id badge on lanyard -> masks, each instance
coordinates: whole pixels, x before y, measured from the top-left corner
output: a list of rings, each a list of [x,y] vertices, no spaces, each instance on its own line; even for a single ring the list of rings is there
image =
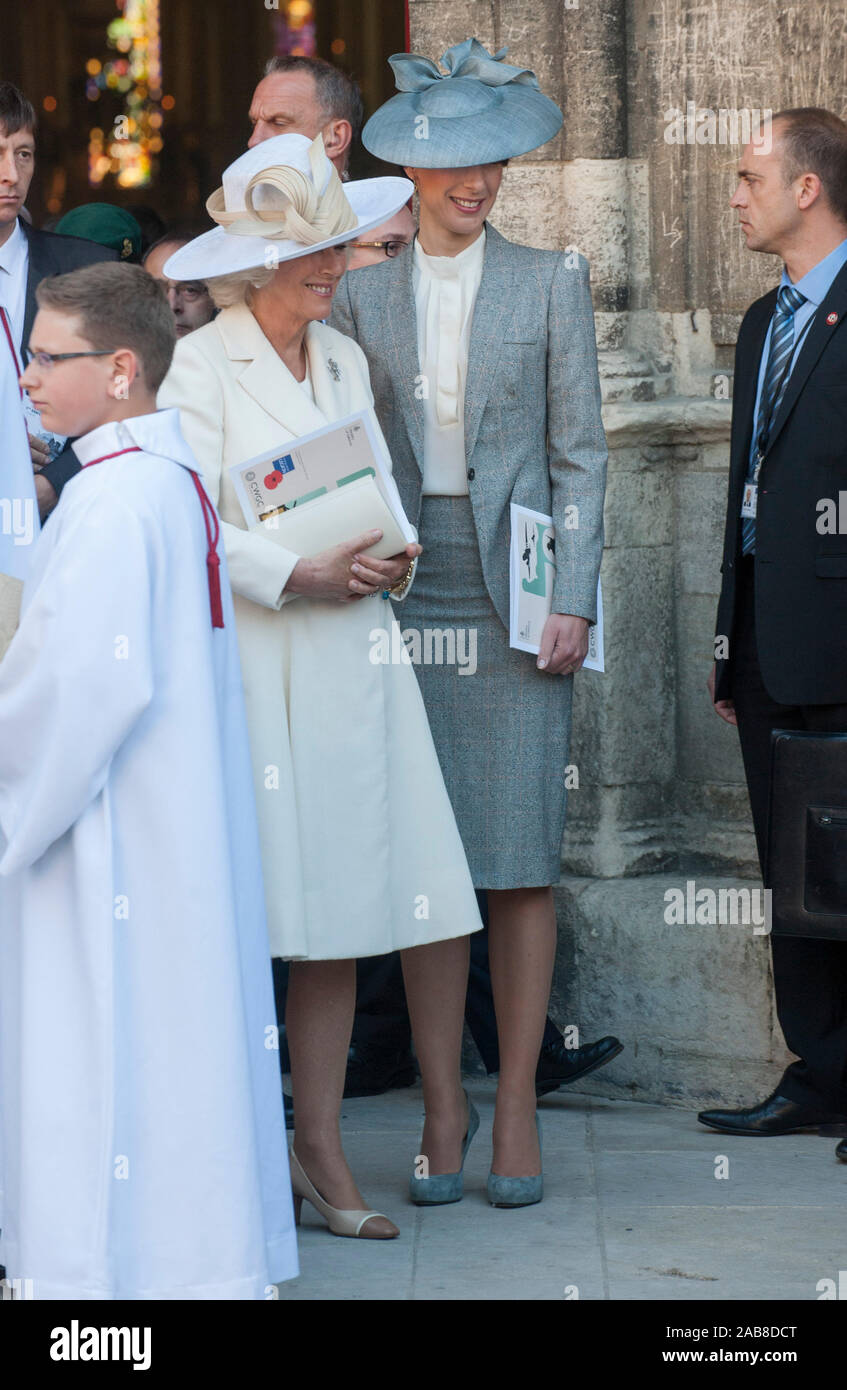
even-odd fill
[[[754,473],[753,480],[745,482],[742,495],[741,516],[744,518],[755,519],[757,514],[758,479],[762,461],[761,452],[757,457]]]
[[[753,483],[747,483],[744,487],[742,498],[741,515],[744,518],[756,519],[757,511],[757,484]]]

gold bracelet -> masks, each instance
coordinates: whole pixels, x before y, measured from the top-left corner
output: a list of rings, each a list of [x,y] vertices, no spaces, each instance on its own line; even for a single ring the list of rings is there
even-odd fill
[[[414,565],[414,559],[410,564],[405,574],[394,585],[390,587],[388,592],[396,596],[400,596],[406,589],[411,581]]]

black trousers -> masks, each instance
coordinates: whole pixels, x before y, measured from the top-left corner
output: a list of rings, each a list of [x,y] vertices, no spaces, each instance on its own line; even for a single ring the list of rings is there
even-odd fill
[[[777,1012],[789,1049],[801,1059],[788,1067],[778,1090],[793,1101],[847,1115],[847,943],[776,936],[771,941]],[[847,730],[847,705],[787,706],[773,701],[764,687],[757,655],[755,623],[753,562],[750,556],[740,562],[737,616],[733,641],[734,652],[732,698],[734,702],[760,862],[764,870],[767,847],[770,770],[770,738],[773,728],[839,733]]]
[[[361,959],[357,963],[357,999],[352,1038],[353,1045],[370,1046],[388,1051],[406,1052],[411,1044],[411,1031],[407,1008],[399,952]],[[476,892],[485,929],[470,936],[470,963],[465,1018],[488,1074],[499,1071],[499,1050],[488,954],[488,925],[487,896],[483,889]],[[282,961],[274,960],[274,973],[278,1019],[284,1021],[287,969]],[[554,1023],[547,1017],[543,1045],[556,1042],[561,1036]]]

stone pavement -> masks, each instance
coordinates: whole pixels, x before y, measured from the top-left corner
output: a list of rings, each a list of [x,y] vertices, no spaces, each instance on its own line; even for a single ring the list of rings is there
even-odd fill
[[[300,1241],[301,1278],[280,1286],[280,1300],[607,1300],[817,1300],[817,1283],[847,1269],[847,1166],[834,1159],[837,1137],[806,1135],[767,1140],[722,1136],[700,1127],[690,1111],[582,1096],[566,1088],[540,1102],[545,1179],[545,1201],[528,1209],[496,1210],[485,1199],[495,1082],[473,1078],[467,1084],[481,1115],[481,1127],[469,1151],[463,1202],[424,1210],[408,1204],[407,1183],[422,1127],[422,1100],[420,1086],[374,1098],[344,1101],[343,1118],[346,1151],[367,1199],[401,1226],[401,1236],[390,1243],[334,1238],[311,1206],[304,1202]],[[716,1178],[719,1158],[728,1159],[728,1177]]]

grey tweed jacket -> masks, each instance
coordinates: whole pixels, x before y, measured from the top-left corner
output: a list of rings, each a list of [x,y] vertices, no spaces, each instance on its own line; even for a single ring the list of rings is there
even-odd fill
[[[465,435],[469,488],[486,587],[499,616],[508,629],[510,500],[553,516],[557,537],[553,611],[596,619],[596,588],[603,541],[603,508],[607,454],[600,410],[601,402],[587,260],[577,254],[542,250],[511,243],[487,223],[484,265],[472,321],[465,395]],[[389,262],[348,272],[339,286],[330,323],[359,343],[368,360],[376,411],[391,453],[396,481],[409,519],[417,525],[420,518],[424,428],[412,274],[414,255],[411,247]]]

